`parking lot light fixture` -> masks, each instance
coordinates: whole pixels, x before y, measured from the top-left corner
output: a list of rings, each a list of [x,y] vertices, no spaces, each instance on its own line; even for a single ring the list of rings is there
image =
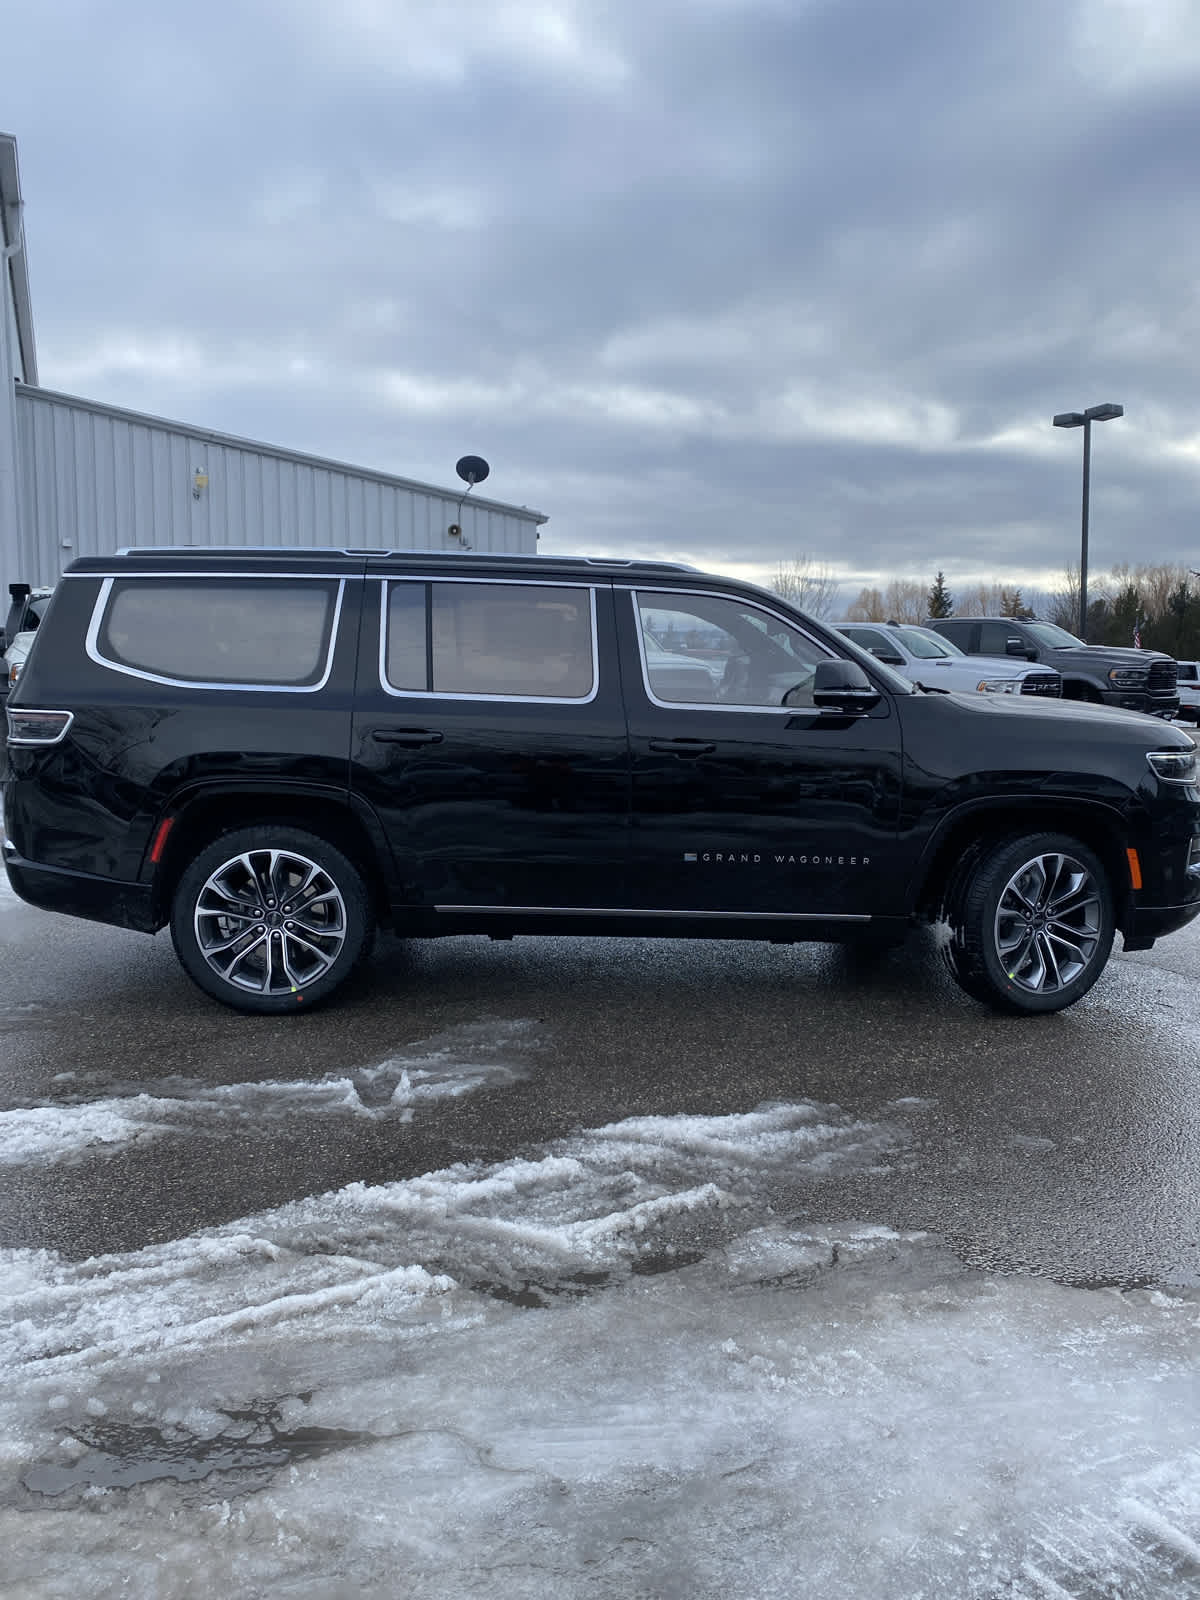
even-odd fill
[[[1082,427],[1084,431],[1081,531],[1079,635],[1087,643],[1087,577],[1090,470],[1091,424],[1095,421],[1113,420],[1124,415],[1123,406],[1109,402],[1092,406],[1081,412],[1066,412],[1055,415],[1052,420],[1055,427],[1070,428]]]

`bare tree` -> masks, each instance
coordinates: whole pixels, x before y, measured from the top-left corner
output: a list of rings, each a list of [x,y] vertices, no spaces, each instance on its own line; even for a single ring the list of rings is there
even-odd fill
[[[876,588],[864,587],[854,602],[847,608],[844,621],[853,622],[881,622],[886,620],[888,614],[886,610],[882,592]]]
[[[1008,592],[999,582],[979,582],[961,591],[958,607],[960,615],[971,616],[998,616],[1003,615]]]
[[[1079,568],[1076,564],[1065,569],[1059,587],[1052,591],[1048,598],[1047,619],[1070,631],[1077,629],[1079,620],[1080,586]]]
[[[884,597],[886,616],[885,620],[893,620],[899,623],[920,624],[926,620],[928,591],[920,581],[893,579],[888,583]]]
[[[1048,618],[1071,633],[1079,633],[1080,574],[1078,565],[1070,565],[1064,571],[1060,587],[1051,592]],[[1114,581],[1118,590],[1125,587],[1125,578],[1120,568],[1114,568],[1114,578],[1090,575],[1088,586],[1089,616],[1094,603],[1102,602],[1110,606],[1115,596]],[[1154,569],[1158,571],[1168,571],[1172,569]]]
[[[817,562],[806,553],[779,563],[767,587],[818,620],[829,620],[836,602],[838,583],[828,564]]]
[[[1159,618],[1167,615],[1171,607],[1171,596],[1177,593],[1181,584],[1188,586],[1193,575],[1187,567],[1168,563],[1158,564],[1141,564],[1130,574],[1128,568],[1113,568],[1113,584],[1118,590],[1132,582],[1137,588],[1145,614],[1149,617]]]

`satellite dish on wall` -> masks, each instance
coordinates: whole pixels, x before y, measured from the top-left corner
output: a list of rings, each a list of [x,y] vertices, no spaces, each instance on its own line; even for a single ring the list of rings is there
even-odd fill
[[[468,485],[458,504],[458,513],[461,520],[463,502],[476,484],[485,480],[489,476],[490,468],[486,460],[481,457],[473,455],[465,455],[456,462],[456,473]],[[464,535],[460,521],[451,524],[447,530],[449,537],[459,541],[461,549],[470,549],[471,545]]]
[[[464,455],[456,464],[456,474],[471,486],[482,482],[489,476],[490,468],[486,460],[481,457],[473,455]]]

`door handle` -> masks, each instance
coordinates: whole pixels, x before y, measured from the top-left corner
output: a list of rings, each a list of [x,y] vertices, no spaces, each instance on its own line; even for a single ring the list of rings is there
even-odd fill
[[[388,743],[411,747],[441,743],[445,737],[441,731],[418,728],[390,727],[379,727],[371,730],[371,738],[380,743]]]
[[[652,751],[693,758],[713,753],[716,749],[715,743],[685,738],[671,739],[658,739],[650,738],[649,747]]]

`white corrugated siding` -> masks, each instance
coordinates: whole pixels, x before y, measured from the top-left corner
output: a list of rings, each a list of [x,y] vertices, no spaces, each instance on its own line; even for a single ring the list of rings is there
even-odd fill
[[[460,518],[458,493],[184,426],[33,387],[16,386],[20,515],[16,551],[3,551],[7,577],[48,584],[77,556],[109,553],[127,545],[288,545],[456,550],[461,545],[445,531]],[[468,545],[477,551],[534,554],[541,513],[475,497],[473,492],[462,505],[461,522]],[[196,493],[196,472],[207,475],[207,484]]]

